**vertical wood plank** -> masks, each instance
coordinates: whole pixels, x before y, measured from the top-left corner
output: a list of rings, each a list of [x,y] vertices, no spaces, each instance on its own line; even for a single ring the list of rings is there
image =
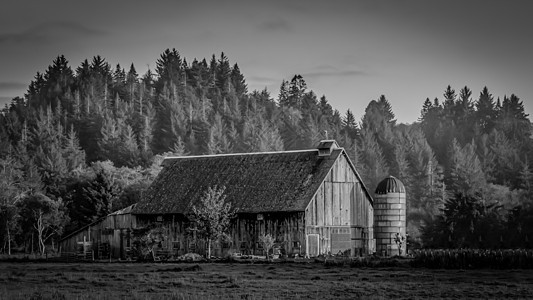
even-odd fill
[[[332,216],[332,183],[330,182],[325,182],[325,191],[324,195],[325,195],[324,201],[324,205],[325,215],[324,225],[333,225]]]
[[[341,200],[343,201],[342,210],[342,214],[343,218],[342,223],[344,225],[350,225],[350,213],[351,207],[350,202],[351,204],[350,193],[350,188],[352,184],[348,182],[344,183],[343,184],[343,196]]]
[[[340,225],[340,188],[341,184],[336,182],[333,183],[332,192],[332,209],[333,221],[333,225]]]
[[[317,225],[320,226],[324,226],[324,182],[319,188],[315,199],[317,206]]]

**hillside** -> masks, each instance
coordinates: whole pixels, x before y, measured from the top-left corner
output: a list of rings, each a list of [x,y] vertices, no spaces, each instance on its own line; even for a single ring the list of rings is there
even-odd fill
[[[411,243],[435,247],[524,247],[533,232],[533,222],[531,205],[533,177],[529,161],[533,161],[532,125],[520,99],[515,94],[495,99],[486,87],[477,96],[466,86],[457,93],[451,86],[446,87],[442,99],[421,99],[420,119],[409,125],[396,123],[393,109],[384,95],[369,102],[361,122],[356,120],[351,110],[341,113],[332,107],[325,96],[317,97],[299,74],[289,81],[281,80],[279,91],[249,91],[244,76],[237,63],[233,63],[222,53],[209,59],[187,61],[174,49],[167,49],[160,55],[154,70],[138,75],[133,63],[126,69],[119,65],[113,67],[102,57],[96,56],[72,70],[65,56],[58,56],[43,73],[37,72],[24,98],[15,98],[0,113],[0,215],[0,239],[6,252],[14,245],[29,252],[38,242],[51,243],[64,233],[90,222],[110,212],[135,202],[157,174],[161,157],[167,154],[188,155],[287,150],[313,148],[323,138],[334,139],[345,148],[371,191],[384,176],[393,175],[404,181],[408,195],[408,220]],[[47,223],[35,234],[35,208],[39,208],[47,218]]]

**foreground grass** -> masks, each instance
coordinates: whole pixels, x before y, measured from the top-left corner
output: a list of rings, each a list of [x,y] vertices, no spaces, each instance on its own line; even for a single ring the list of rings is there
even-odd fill
[[[533,272],[526,270],[438,270],[406,268],[355,268],[335,266],[328,266],[318,263],[256,264],[223,263],[179,264],[94,263],[80,264],[50,263],[31,263],[0,263],[0,299],[221,299],[344,299],[365,298],[369,299],[410,298],[453,298],[457,299],[472,298],[533,298]]]

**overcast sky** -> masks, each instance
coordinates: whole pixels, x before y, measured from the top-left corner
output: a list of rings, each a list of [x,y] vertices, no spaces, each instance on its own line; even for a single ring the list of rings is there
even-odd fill
[[[37,71],[43,72],[57,55],[65,55],[74,70],[86,58],[101,54],[114,68],[118,62],[127,69],[132,62],[140,75],[154,66],[161,53],[168,48],[175,48],[190,62],[224,52],[232,64],[237,62],[246,79],[250,90],[267,88],[273,97],[277,97],[282,79],[290,80],[294,74],[301,74],[309,87],[319,96],[325,95],[333,107],[344,113],[349,107],[360,120],[368,102],[384,94],[390,102],[399,121],[409,123],[417,121],[423,101],[428,97],[441,99],[447,84],[458,91],[466,85],[473,90],[475,99],[485,85],[495,98],[514,93],[524,102],[527,114],[533,114],[533,1],[425,1],[328,1],[324,0],[278,1],[197,1],[155,1],[115,0],[110,1],[34,0],[9,0],[2,3],[0,13],[0,101],[23,95]]]

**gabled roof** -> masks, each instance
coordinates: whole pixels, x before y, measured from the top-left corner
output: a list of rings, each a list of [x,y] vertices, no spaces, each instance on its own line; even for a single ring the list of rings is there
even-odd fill
[[[173,213],[186,214],[191,208],[204,194],[208,187],[219,186],[225,186],[226,199],[232,203],[232,207],[238,212],[245,213],[304,211],[306,207],[332,167],[334,163],[344,150],[340,148],[332,150],[330,156],[319,156],[317,149],[310,150],[260,153],[235,154],[169,158],[165,159],[163,163],[164,168],[147,191],[142,199],[133,210],[133,214],[158,214]]]

